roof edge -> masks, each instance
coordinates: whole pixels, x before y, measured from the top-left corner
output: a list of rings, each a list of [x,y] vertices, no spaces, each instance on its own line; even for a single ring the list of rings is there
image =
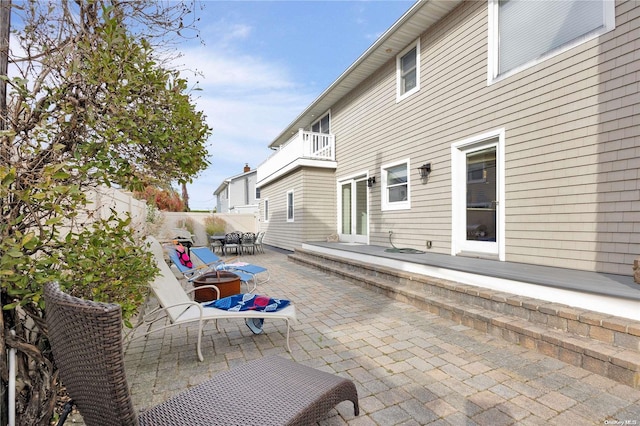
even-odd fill
[[[417,0],[416,2],[361,55],[342,73],[338,76],[336,80],[326,89],[290,123],[284,129],[269,145],[269,148],[278,147],[287,141],[290,137],[291,131],[297,130],[296,125],[302,118],[309,114],[312,109],[323,99],[347,78],[374,52],[382,45],[386,42],[419,10],[426,4],[434,0]]]

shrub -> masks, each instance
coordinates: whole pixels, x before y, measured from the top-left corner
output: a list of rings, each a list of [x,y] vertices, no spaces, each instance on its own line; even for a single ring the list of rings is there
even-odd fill
[[[192,218],[189,217],[184,220],[184,227],[189,233],[193,235],[194,233],[194,222]]]
[[[134,195],[138,198],[146,200],[151,205],[155,205],[158,209],[162,211],[181,212],[185,210],[185,206],[183,201],[175,190],[171,188],[165,189],[151,186],[147,186],[142,192],[134,192]]]
[[[221,218],[214,216],[207,216],[204,221],[205,227],[205,231],[208,236],[223,234],[225,233],[226,226],[226,222]]]

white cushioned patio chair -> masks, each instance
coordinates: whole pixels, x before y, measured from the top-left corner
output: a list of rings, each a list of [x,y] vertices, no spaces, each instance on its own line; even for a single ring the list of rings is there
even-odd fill
[[[291,323],[297,323],[296,310],[293,303],[278,311],[267,312],[251,310],[247,311],[234,311],[205,306],[208,302],[199,303],[193,300],[189,296],[195,289],[186,292],[165,261],[163,249],[159,242],[154,237],[148,237],[147,241],[159,267],[160,273],[149,285],[152,292],[158,302],[159,306],[142,317],[134,328],[128,335],[133,336],[135,330],[144,324],[150,324],[166,318],[158,313],[164,313],[170,323],[163,327],[159,327],[142,334],[136,334],[135,338],[143,337],[151,333],[165,329],[172,326],[189,323],[196,323],[198,328],[197,350],[198,358],[202,361],[201,345],[202,333],[205,323],[215,319],[217,328],[219,319],[247,319],[254,318],[267,320],[272,319],[280,319],[286,321],[286,349],[291,352],[289,341]],[[219,296],[219,289],[214,285],[198,286],[198,290],[211,287]]]

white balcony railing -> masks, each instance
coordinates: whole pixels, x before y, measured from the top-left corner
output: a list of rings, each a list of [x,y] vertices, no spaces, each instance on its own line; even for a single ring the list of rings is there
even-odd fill
[[[257,167],[257,183],[264,182],[266,178],[270,180],[281,172],[288,171],[303,160],[335,161],[335,137],[331,134],[318,133],[306,131],[299,129],[298,133],[283,145],[261,164]]]
[[[302,139],[303,153],[303,157],[315,159],[333,160],[335,159],[334,150],[334,142],[335,140],[334,135],[330,134],[318,133],[299,131],[297,139]]]

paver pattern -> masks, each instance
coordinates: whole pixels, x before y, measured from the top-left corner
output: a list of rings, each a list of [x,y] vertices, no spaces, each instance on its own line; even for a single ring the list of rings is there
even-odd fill
[[[132,342],[126,349],[126,368],[135,406],[140,409],[157,404],[186,388],[199,383],[233,366],[271,354],[277,354],[310,366],[351,378],[356,384],[359,394],[361,415],[354,417],[351,403],[342,402],[321,425],[592,425],[640,425],[640,391],[478,331],[458,324],[313,269],[291,263],[283,253],[268,249],[265,255],[246,256],[243,260],[269,267],[272,280],[258,287],[259,293],[291,299],[297,306],[299,323],[292,328],[290,355],[284,347],[286,327],[282,321],[267,322],[262,335],[253,335],[241,320],[219,321],[220,333],[212,322],[206,326],[203,343],[204,362],[198,362],[195,350],[196,334],[193,326],[171,328]]]

